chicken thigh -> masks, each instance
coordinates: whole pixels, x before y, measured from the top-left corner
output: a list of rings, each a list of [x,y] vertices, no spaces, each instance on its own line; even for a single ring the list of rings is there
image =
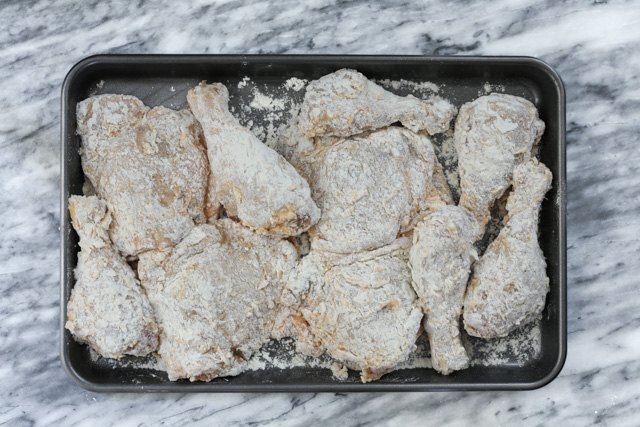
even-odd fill
[[[470,220],[465,212],[456,206],[441,204],[425,217],[423,221],[414,229],[412,246],[410,252],[410,264],[414,288],[419,298],[421,308],[425,314],[424,325],[430,344],[433,368],[446,376],[454,371],[468,368],[469,358],[462,343],[460,332],[460,317],[462,310],[463,300],[472,261],[477,257],[472,245]]]
[[[78,132],[82,139],[81,156],[84,173],[89,178],[99,197],[106,202],[113,217],[109,232],[114,245],[124,256],[135,256],[144,251],[170,246],[181,240],[194,225],[205,222],[205,199],[209,199],[211,206],[208,211],[209,215],[216,216],[217,207],[215,194],[206,195],[209,172],[205,149],[201,142],[202,135],[200,127],[189,110],[175,111],[160,106],[150,110],[136,97],[124,95],[102,95],[88,98],[77,105],[77,120]]]
[[[209,224],[197,226],[176,246],[162,251],[151,251],[141,254],[138,267],[141,282],[149,297],[161,329],[159,353],[166,364],[170,380],[185,378],[207,381],[220,376],[238,375],[244,369],[245,363],[270,335],[276,315],[276,305],[289,274],[297,260],[296,250],[289,242],[273,237],[256,234],[229,219],[222,219]]]
[[[230,217],[238,218],[244,225],[261,234],[287,236],[300,234],[317,222],[320,216],[320,211],[311,198],[309,185],[285,159],[260,141],[247,129],[241,126],[238,121],[228,110],[229,95],[226,87],[218,83],[208,85],[203,83],[189,91],[187,98],[191,109],[204,129],[209,159],[213,173],[218,197]]]
[[[477,99],[462,106],[455,124],[454,141],[458,154],[461,194],[459,206],[468,211],[476,220],[475,240],[482,238],[490,215],[490,209],[496,199],[500,197],[511,184],[513,168],[531,158],[532,147],[540,140],[545,128],[544,122],[539,119],[537,110],[531,102],[519,97],[503,94],[491,94]]]
[[[125,355],[143,356],[157,349],[158,341],[158,329],[151,306],[132,269],[122,257],[113,249],[108,233],[112,219],[105,203],[94,196],[89,197],[73,196],[69,199],[69,208],[73,225],[79,236],[81,250],[78,255],[78,263],[74,271],[76,280],[67,308],[67,321],[65,326],[78,342],[87,344],[104,357],[119,358]]]
[[[507,201],[507,215],[504,226],[497,237],[489,246],[479,261],[475,263],[472,275],[464,301],[464,325],[469,335],[486,338],[492,338],[505,336],[515,329],[533,320],[544,308],[546,295],[549,290],[549,280],[546,274],[546,262],[538,241],[538,226],[540,206],[551,184],[552,176],[546,166],[533,159],[515,167],[513,174],[513,190]]]
[[[308,137],[299,129],[298,122],[298,117],[294,116],[290,122],[286,125],[279,135],[274,144],[274,149],[292,164],[305,179],[311,182],[312,178],[314,157],[317,152],[321,152],[323,148],[339,142],[345,138],[333,137],[320,137],[312,138]],[[442,201],[448,204],[454,204],[453,197],[445,176],[443,168],[434,152],[433,159],[433,171],[427,198],[430,199],[427,205],[436,204]],[[422,145],[426,143],[428,138],[425,134],[421,141]],[[429,151],[433,151],[432,145]]]
[[[413,218],[426,207],[429,197],[435,156],[430,140],[426,137],[400,127],[391,127],[349,138],[334,138],[330,141],[322,141],[311,150],[293,161],[310,183],[313,198],[322,211],[322,218],[310,231],[313,247],[318,250],[342,253],[350,253],[377,248],[390,243],[402,232],[410,230]]]
[[[400,238],[388,246],[371,251],[348,255],[339,255],[312,251],[296,268],[280,302],[293,313],[292,326],[286,331],[298,339],[297,349],[304,353],[314,355],[324,351],[353,369],[360,369],[363,382],[376,380],[408,357],[409,353],[415,349],[415,341],[419,332],[422,315],[412,288],[410,272],[407,264],[408,248],[412,242],[407,238]]]
[[[300,114],[300,129],[309,137],[329,135],[347,137],[366,131],[381,128],[399,121],[406,127],[414,131],[425,130],[431,135],[446,131],[453,116],[454,107],[443,100],[433,103],[420,100],[410,95],[406,97],[397,96],[377,85],[355,70],[342,69],[311,82],[307,87]]]

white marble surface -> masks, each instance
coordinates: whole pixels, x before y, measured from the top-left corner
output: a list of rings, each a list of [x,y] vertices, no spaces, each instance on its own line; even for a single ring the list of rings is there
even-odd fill
[[[477,2],[440,0],[429,2],[354,1],[334,5],[328,1],[227,1],[214,3],[195,1],[188,6],[173,2],[122,2],[106,1],[5,1],[0,4],[0,314],[0,425],[181,425],[193,422],[221,425],[308,425],[315,422],[331,425],[350,425],[371,422],[386,424],[509,425],[637,425],[640,421],[640,292],[636,268],[640,268],[640,14],[640,2],[594,1],[541,2],[532,0]],[[531,392],[425,393],[405,394],[269,394],[115,395],[90,393],[72,384],[61,368],[58,350],[59,264],[59,99],[62,80],[71,66],[83,57],[99,53],[340,53],[526,55],[541,57],[559,71],[567,87],[568,231],[568,359],[560,376],[547,387]]]

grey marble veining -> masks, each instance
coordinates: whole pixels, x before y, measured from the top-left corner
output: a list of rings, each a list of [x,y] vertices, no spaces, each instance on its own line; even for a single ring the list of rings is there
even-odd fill
[[[431,2],[354,1],[337,4],[323,0],[304,1],[211,2],[138,2],[8,1],[0,3],[0,318],[0,424],[15,425],[185,425],[194,422],[222,425],[287,425],[379,423],[391,425],[433,424],[560,425],[638,425],[640,409],[640,293],[637,271],[640,267],[640,5],[637,1],[541,2],[532,0],[479,2],[438,0]],[[560,73],[567,87],[567,103],[569,355],[561,375],[548,386],[532,392],[376,394],[325,394],[115,395],[90,393],[71,383],[60,366],[58,349],[59,265],[59,98],[62,79],[73,64],[84,57],[99,53],[332,53],[530,55],[546,60]]]

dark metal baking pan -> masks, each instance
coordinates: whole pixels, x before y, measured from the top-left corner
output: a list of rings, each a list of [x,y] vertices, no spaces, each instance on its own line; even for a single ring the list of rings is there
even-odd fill
[[[546,385],[558,375],[566,358],[566,247],[565,94],[561,79],[551,67],[538,59],[526,57],[440,57],[406,56],[185,55],[104,55],[85,58],[71,69],[63,83],[61,103],[61,357],[64,368],[74,381],[87,389],[106,392],[268,392],[479,390],[516,390],[533,389]],[[540,244],[547,259],[550,288],[545,309],[538,325],[540,333],[539,351],[526,361],[507,360],[494,366],[475,366],[444,377],[431,369],[404,369],[390,373],[373,383],[363,384],[354,379],[344,382],[336,380],[328,369],[312,368],[273,369],[249,371],[235,377],[217,379],[210,382],[169,382],[165,374],[153,370],[109,363],[103,359],[93,359],[86,346],[76,343],[65,329],[67,302],[74,284],[73,271],[77,263],[78,238],[71,225],[67,205],[69,195],[82,194],[83,177],[79,153],[80,140],[76,133],[76,103],[96,93],[118,93],[135,95],[150,106],[163,105],[173,108],[187,108],[186,91],[202,80],[223,82],[230,88],[232,103],[237,108],[248,101],[235,89],[245,76],[264,87],[278,86],[291,77],[313,80],[343,67],[357,69],[370,78],[436,82],[440,88],[439,94],[458,106],[477,98],[485,82],[500,87],[503,92],[527,98],[536,105],[547,127],[540,144],[539,157],[553,172],[553,185],[542,207],[540,219]]]

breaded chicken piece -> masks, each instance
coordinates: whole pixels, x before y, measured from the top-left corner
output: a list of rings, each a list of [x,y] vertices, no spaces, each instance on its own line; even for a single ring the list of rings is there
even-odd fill
[[[434,369],[446,376],[456,370],[466,369],[469,365],[469,358],[461,340],[459,319],[462,312],[463,300],[472,262],[477,256],[472,244],[471,221],[463,210],[455,206],[441,204],[425,217],[416,227],[413,234],[413,245],[410,251],[410,263],[414,289],[419,297],[420,305],[425,314],[424,327],[430,343],[432,364]]]
[[[151,251],[141,254],[138,267],[141,282],[149,297],[161,329],[159,353],[166,365],[170,380],[184,379],[208,381],[216,377],[237,375],[245,368],[246,362],[270,336],[277,310],[276,306],[289,273],[298,261],[295,249],[287,240],[256,234],[229,219],[222,219],[209,224],[197,226],[176,246],[162,251]]]
[[[136,256],[143,251],[168,247],[180,241],[194,225],[205,222],[205,201],[209,201],[208,214],[213,217],[217,216],[217,205],[215,193],[207,192],[209,169],[200,127],[189,110],[175,111],[160,106],[150,110],[136,97],[124,95],[98,95],[80,102],[77,107],[77,120],[78,132],[82,139],[81,156],[84,173],[89,178],[99,197],[106,202],[113,217],[109,232],[114,245],[124,256]]]
[[[112,219],[105,203],[94,196],[89,197],[73,196],[68,200],[73,225],[79,236],[81,249],[79,253],[77,266],[74,271],[76,280],[67,308],[67,321],[65,326],[78,342],[87,344],[104,357],[119,358],[125,355],[144,356],[157,349],[158,341],[158,329],[151,306],[132,269],[127,263],[112,247],[108,232]]]
[[[551,184],[552,174],[546,166],[533,159],[515,167],[513,174],[513,190],[508,199],[506,208],[508,212],[504,226],[497,237],[489,246],[479,261],[475,263],[472,275],[464,301],[464,325],[469,335],[486,338],[504,337],[515,329],[535,319],[544,308],[546,296],[549,290],[549,280],[546,273],[546,262],[538,241],[538,227],[540,206]]]
[[[530,102],[522,98],[510,95],[494,93],[477,99],[462,106],[455,124],[454,141],[458,154],[461,194],[459,206],[468,211],[476,220],[475,240],[479,240],[483,236],[492,205],[510,186],[514,167],[530,159],[532,148],[540,140],[545,128],[544,122],[539,119],[536,107]]]
[[[363,382],[376,380],[406,359],[415,348],[415,342],[420,330],[422,316],[415,293],[411,287],[411,275],[407,264],[408,248],[412,242],[407,238],[401,238],[384,248],[350,255],[329,254],[312,250],[298,265],[281,300],[283,306],[289,309],[290,323],[284,326],[277,324],[273,335],[280,337],[290,335],[297,338],[297,351],[316,356],[324,351],[353,369],[361,370],[361,377]]]
[[[320,211],[311,198],[308,184],[285,159],[260,141],[247,129],[241,126],[238,121],[228,110],[229,94],[225,86],[219,83],[207,85],[203,83],[190,90],[187,97],[191,110],[203,127],[208,151],[209,162],[214,173],[217,196],[230,217],[239,219],[244,225],[261,234],[288,236],[300,234],[317,222],[320,216]]]
[[[322,211],[322,218],[310,231],[313,247],[318,250],[340,253],[351,253],[381,247],[394,241],[399,233],[411,230],[413,218],[427,207],[431,189],[431,182],[435,156],[431,143],[428,137],[400,127],[391,127],[348,138],[323,138],[305,151],[291,151],[292,162],[309,182],[313,198]]]
[[[344,139],[336,137],[318,137],[314,138],[308,137],[301,131],[298,125],[298,116],[294,114],[294,116],[286,125],[280,133],[274,143],[274,149],[293,165],[304,178],[309,180],[312,172],[313,157],[316,151],[320,151],[321,147],[325,147]],[[434,203],[437,204],[440,200],[448,204],[454,204],[453,197],[445,176],[443,168],[434,152],[433,161],[433,171],[428,198],[434,200],[428,204]],[[422,143],[426,143],[428,137],[420,139]]]
[[[406,127],[414,131],[425,130],[431,135],[446,131],[453,116],[454,107],[445,101],[431,102],[420,100],[412,96],[401,97],[391,93],[369,80],[362,74],[354,70],[342,69],[309,83],[300,112],[300,128],[306,136],[336,136],[347,137],[367,131],[385,127],[399,121]]]

